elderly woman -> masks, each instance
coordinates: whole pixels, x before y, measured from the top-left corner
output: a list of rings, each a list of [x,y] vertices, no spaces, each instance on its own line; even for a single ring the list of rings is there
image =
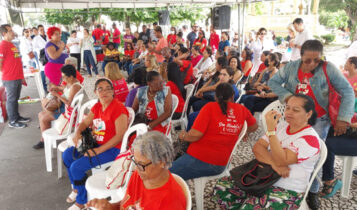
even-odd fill
[[[71,65],[75,68],[77,68],[78,64],[78,61],[76,57],[68,57],[67,59],[66,57],[65,64],[66,65]],[[83,76],[80,73],[79,69],[75,69],[77,70],[76,75],[76,79],[82,84],[84,80]],[[62,81],[61,85],[65,85],[64,83],[66,82]]]
[[[216,88],[216,102],[212,102],[203,107],[196,119],[192,127],[188,132],[182,131],[179,135],[179,139],[190,143],[186,154],[185,154],[175,161],[170,169],[171,172],[180,176],[185,180],[207,176],[217,175],[224,171],[229,160],[230,155],[234,147],[245,121],[247,122],[249,133],[257,129],[256,120],[244,106],[234,103],[233,99],[234,95],[234,91],[231,84],[223,83]]]
[[[63,156],[63,162],[66,167],[70,181],[73,187],[72,191],[66,200],[69,203],[76,202],[67,210],[76,210],[82,209],[87,202],[87,193],[84,185],[87,177],[86,171],[97,166],[114,160],[120,152],[121,142],[124,134],[128,126],[128,112],[122,103],[114,99],[113,83],[109,79],[105,78],[100,78],[95,83],[95,93],[99,99],[97,103],[93,107],[90,112],[80,124],[75,133],[73,140],[76,147],[71,147],[64,151]],[[94,137],[98,146],[92,150],[88,150],[86,154],[82,155],[77,149],[79,140],[81,139],[81,134],[88,126],[92,126]]]
[[[332,64],[327,61],[326,70],[329,78],[326,78],[323,69],[323,62],[321,58],[323,50],[323,46],[321,42],[317,40],[308,40],[302,45],[301,52],[301,59],[288,63],[269,80],[268,84],[272,91],[279,96],[280,101],[285,101],[294,93],[300,93],[308,95],[314,100],[318,118],[314,128],[319,135],[321,139],[325,140],[327,136],[330,126],[330,120],[328,114],[328,108],[329,104],[328,97],[328,92],[329,88],[327,82],[328,79],[337,92],[341,95],[341,103],[335,128],[335,135],[345,134],[348,123],[349,124],[354,113],[354,98],[355,100],[353,89],[341,72]],[[311,187],[307,201],[311,209],[318,209],[319,205],[318,195],[319,184],[316,180]]]
[[[89,77],[92,77],[92,73],[91,68],[92,66],[92,69],[98,77],[98,73],[96,65],[97,60],[96,59],[96,54],[94,48],[94,39],[90,36],[89,31],[88,29],[84,29],[83,32],[83,37],[80,41],[81,55],[81,62],[82,64],[85,63]]]
[[[54,112],[51,112],[45,109],[42,110],[38,115],[40,126],[41,132],[51,128],[51,121],[55,120],[64,112],[69,108],[71,104],[74,97],[77,93],[82,87],[76,77],[77,70],[71,65],[64,65],[61,69],[63,81],[66,82],[66,86],[55,86],[51,87],[50,91],[52,95],[56,97],[61,101],[61,105],[60,109]],[[35,149],[40,149],[44,147],[44,141],[42,137],[41,139],[37,144],[32,147]],[[61,96],[58,92],[64,93]]]
[[[156,131],[152,131],[136,138],[132,146],[133,154],[132,161],[136,166],[136,170],[131,177],[123,200],[119,203],[111,204],[105,199],[94,199],[87,204],[88,207],[94,207],[99,210],[118,209],[129,209],[133,208],[138,209],[167,210],[165,209],[185,210],[187,205],[184,191],[178,182],[168,169],[170,167],[174,157],[174,151],[169,139],[161,133]]]
[[[135,99],[132,107],[135,112],[145,114],[149,122],[148,127],[153,130],[159,131],[165,134],[169,128],[169,118],[172,112],[172,98],[171,91],[169,87],[165,86],[161,76],[157,71],[152,71],[147,73],[147,79],[146,77],[147,86],[139,88]]]
[[[59,85],[61,81],[61,68],[64,64],[65,60],[68,56],[68,54],[63,52],[65,48],[65,44],[61,39],[61,31],[59,28],[55,27],[50,27],[47,31],[47,36],[49,37],[50,41],[46,43],[45,50],[45,54],[48,61],[48,62],[45,66],[45,67],[44,71],[46,76],[52,84],[57,85]]]
[[[298,209],[302,201],[312,173],[316,164],[319,159],[320,145],[320,140],[319,136],[311,126],[316,122],[316,114],[313,100],[308,96],[300,94],[295,94],[288,100],[284,115],[286,122],[277,123],[282,116],[277,111],[273,110],[269,111],[266,115],[267,130],[266,135],[259,139],[253,148],[254,155],[258,161],[270,165],[281,177],[279,180],[266,190],[261,198],[250,195],[235,186],[231,177],[223,178],[217,182],[214,197],[218,202],[222,210],[223,209]]]

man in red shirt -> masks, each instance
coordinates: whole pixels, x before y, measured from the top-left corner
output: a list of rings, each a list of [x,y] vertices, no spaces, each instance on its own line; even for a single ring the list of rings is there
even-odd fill
[[[109,38],[111,35],[110,31],[108,30],[107,30],[105,25],[103,25],[103,30],[104,36],[103,45],[105,45],[109,44]]]
[[[26,84],[24,78],[23,68],[20,54],[19,50],[15,47],[11,41],[15,38],[14,32],[9,24],[5,24],[0,26],[0,32],[3,39],[0,44],[0,72],[2,76],[2,82],[5,87],[7,98],[6,107],[9,118],[9,127],[14,128],[24,128],[28,125],[25,124],[30,121],[30,118],[26,118],[19,115],[18,110],[18,102],[21,92],[22,84]]]
[[[162,34],[162,30],[160,26],[157,26],[154,30],[155,35],[158,40],[159,38],[159,40],[155,48],[153,47],[148,50],[153,53],[156,57],[158,63],[162,63],[164,60],[164,58],[161,51],[162,51],[163,48],[168,47],[168,43],[166,39],[164,38]]]
[[[216,32],[213,25],[211,25],[210,30],[211,35],[210,33],[209,44],[209,46],[211,46],[213,52],[216,52],[217,48],[218,50],[219,44],[219,40],[220,42],[219,36]]]
[[[93,30],[92,35],[95,41],[95,45],[101,45],[103,42],[104,34],[100,24],[99,24],[95,27],[97,28]]]
[[[115,23],[114,22],[112,26],[114,31],[113,32],[113,38],[114,48],[117,49],[118,49],[119,46],[121,41],[120,36],[120,32],[118,28],[117,28]]]

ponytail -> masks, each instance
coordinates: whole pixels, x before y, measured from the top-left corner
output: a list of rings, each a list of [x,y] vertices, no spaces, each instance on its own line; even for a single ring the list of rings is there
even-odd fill
[[[219,105],[223,114],[226,115],[227,115],[228,103],[229,99],[233,97],[234,95],[234,91],[232,85],[228,83],[220,83],[216,88],[216,98],[217,102]]]

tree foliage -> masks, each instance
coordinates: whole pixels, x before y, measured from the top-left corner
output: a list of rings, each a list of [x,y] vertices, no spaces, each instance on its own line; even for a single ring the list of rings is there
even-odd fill
[[[46,21],[50,24],[61,24],[65,26],[72,25],[74,24],[79,26],[80,25],[84,26],[86,25],[88,21],[92,21],[98,18],[101,12],[100,9],[95,8],[93,9],[72,9],[74,10],[68,9],[61,10],[53,9],[44,9]]]
[[[323,9],[320,13],[319,20],[320,24],[330,28],[346,28],[348,25],[349,18],[344,10],[339,10],[335,12],[328,12],[324,10]]]

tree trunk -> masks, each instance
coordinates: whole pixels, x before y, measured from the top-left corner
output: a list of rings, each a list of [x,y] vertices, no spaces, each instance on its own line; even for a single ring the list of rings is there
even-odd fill
[[[351,34],[350,36],[352,37],[352,41],[353,41],[357,40],[357,35],[356,31],[357,23],[357,14],[353,11],[352,11],[350,7],[346,7],[345,9],[346,13],[350,19],[352,23],[352,27]]]
[[[130,16],[126,14],[125,25],[126,28],[130,28]]]

